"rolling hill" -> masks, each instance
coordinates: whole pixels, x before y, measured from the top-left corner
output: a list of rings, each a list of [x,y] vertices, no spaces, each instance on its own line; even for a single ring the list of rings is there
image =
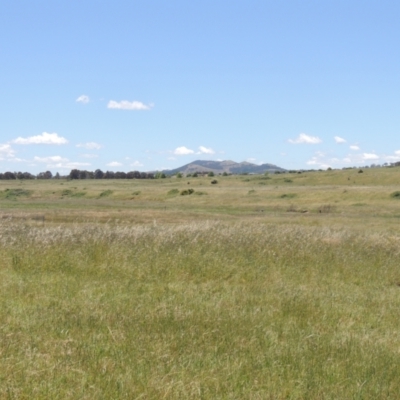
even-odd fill
[[[267,164],[258,165],[247,162],[238,163],[230,160],[220,161],[215,161],[197,160],[175,169],[162,171],[170,176],[180,172],[184,174],[199,172],[213,172],[217,174],[226,172],[230,174],[253,173],[262,174],[260,173],[270,172],[272,173],[278,171],[282,172],[286,170],[273,164]]]

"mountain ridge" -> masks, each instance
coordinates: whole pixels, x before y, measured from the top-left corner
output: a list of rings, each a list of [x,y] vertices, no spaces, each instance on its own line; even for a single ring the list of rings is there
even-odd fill
[[[231,174],[252,173],[276,172],[277,171],[282,172],[286,171],[285,169],[270,163],[266,163],[259,165],[245,161],[240,163],[230,160],[219,161],[205,160],[196,160],[192,162],[171,170],[163,170],[164,174],[173,175],[179,173],[187,174],[197,172],[213,172],[217,174],[226,172]]]

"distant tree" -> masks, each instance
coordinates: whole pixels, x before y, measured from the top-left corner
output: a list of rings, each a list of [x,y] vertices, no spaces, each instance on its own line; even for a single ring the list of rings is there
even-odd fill
[[[78,175],[78,179],[87,179],[88,177],[88,171],[82,170],[80,170]]]
[[[102,179],[104,176],[104,172],[102,170],[98,169],[96,169],[94,173],[94,179]]]
[[[115,179],[126,179],[127,175],[126,173],[121,171],[122,172],[118,171],[115,174]]]
[[[103,178],[106,179],[114,179],[115,173],[112,171],[106,171]]]
[[[73,169],[71,171],[70,170],[69,179],[73,180],[75,179],[79,179],[79,175],[80,171],[77,169]]]
[[[23,173],[24,179],[35,179],[35,176],[32,174],[28,172],[25,172]]]
[[[198,173],[196,172],[195,171],[192,175],[192,177],[198,177]]]
[[[12,172],[8,171],[3,174],[3,179],[8,180],[14,180],[16,179],[16,175]]]
[[[134,180],[135,179],[141,179],[141,173],[138,171],[133,171]]]
[[[209,171],[211,172],[208,172],[208,177],[214,177],[215,175],[213,171]]]
[[[176,175],[177,178],[182,178],[183,176],[184,175],[180,172],[179,171]]]
[[[222,174],[222,176],[228,176],[228,174],[225,170]]]
[[[54,177],[54,179],[60,179],[60,174],[57,172]]]

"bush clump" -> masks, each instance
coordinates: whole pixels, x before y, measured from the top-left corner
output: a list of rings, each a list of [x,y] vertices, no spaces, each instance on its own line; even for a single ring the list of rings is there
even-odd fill
[[[73,191],[69,189],[66,189],[61,192],[61,196],[69,196],[73,194]]]
[[[391,193],[390,197],[398,199],[400,199],[400,191],[396,191],[392,193]]]
[[[179,194],[179,190],[177,189],[173,189],[169,190],[167,194],[171,196],[173,196]]]
[[[112,190],[108,190],[104,191],[99,194],[99,198],[106,197],[110,196],[113,192]]]
[[[18,197],[28,197],[31,195],[32,191],[18,188],[19,189],[5,189],[1,197],[3,197],[7,199],[14,199]]]
[[[194,193],[194,189],[184,189],[186,190],[182,190],[180,193],[180,195],[184,196],[185,195],[190,195]]]
[[[218,181],[214,179],[214,180],[211,181],[211,184],[217,184],[218,182]]]

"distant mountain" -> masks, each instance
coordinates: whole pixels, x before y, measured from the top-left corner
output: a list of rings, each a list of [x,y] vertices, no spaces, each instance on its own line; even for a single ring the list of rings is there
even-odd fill
[[[282,172],[286,170],[273,164],[266,164],[258,165],[247,162],[238,163],[230,160],[222,161],[214,161],[198,160],[175,169],[162,171],[170,176],[180,172],[184,174],[199,172],[213,172],[217,174],[225,172],[230,174],[253,173],[259,174],[267,172],[271,172],[272,173],[276,171]]]

